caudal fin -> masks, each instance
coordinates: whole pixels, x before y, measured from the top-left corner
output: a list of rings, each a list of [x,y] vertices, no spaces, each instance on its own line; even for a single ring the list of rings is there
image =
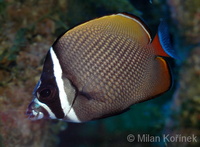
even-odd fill
[[[172,47],[171,43],[170,42],[170,38],[169,34],[168,27],[165,21],[161,21],[161,22],[158,28],[158,31],[154,39],[153,40],[152,44],[154,47],[156,51],[156,53],[158,56],[162,56],[171,57],[176,59],[178,58],[175,51]]]

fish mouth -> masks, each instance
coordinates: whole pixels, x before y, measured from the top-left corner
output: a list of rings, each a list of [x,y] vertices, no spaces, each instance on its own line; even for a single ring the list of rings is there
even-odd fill
[[[31,120],[37,120],[45,118],[49,118],[49,115],[47,111],[41,106],[33,101],[29,104],[29,105],[26,111],[26,115],[28,115],[28,118]]]

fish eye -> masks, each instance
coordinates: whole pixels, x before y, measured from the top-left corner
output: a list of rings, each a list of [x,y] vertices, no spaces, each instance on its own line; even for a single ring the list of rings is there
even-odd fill
[[[42,89],[44,90],[40,91],[39,95],[41,96],[39,97],[45,98],[50,96],[51,94],[51,90],[49,89]]]
[[[52,94],[51,89],[47,88],[43,89],[42,90],[37,92],[37,95],[38,99],[42,100],[46,100],[51,94],[51,92]]]
[[[37,97],[39,101],[46,103],[52,102],[56,99],[53,98],[55,98],[56,90],[54,87],[48,87],[50,86],[39,89],[38,90],[36,94],[36,98]]]

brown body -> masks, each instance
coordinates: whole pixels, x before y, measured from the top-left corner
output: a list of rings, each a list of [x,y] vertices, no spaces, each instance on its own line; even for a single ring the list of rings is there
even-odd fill
[[[150,36],[146,29],[142,27],[139,23],[121,16],[113,15],[105,17],[103,17],[81,25],[69,31],[60,38],[54,43],[53,48],[60,62],[61,67],[63,71],[63,79],[69,79],[69,80],[76,91],[72,106],[79,120],[86,121],[105,117],[119,113],[128,108],[133,104],[150,99],[168,90],[171,84],[170,74],[165,60],[160,57],[157,57],[157,52],[155,46],[152,45]],[[69,101],[73,99],[69,97]]]

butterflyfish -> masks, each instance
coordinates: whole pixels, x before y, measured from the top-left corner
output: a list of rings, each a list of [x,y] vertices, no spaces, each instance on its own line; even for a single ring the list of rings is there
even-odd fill
[[[139,17],[132,15],[123,13],[119,13],[94,19],[79,25],[69,30],[57,39],[49,50],[44,61],[43,70],[40,79],[35,88],[33,94],[33,99],[29,105],[26,113],[32,121],[45,118],[50,119],[57,119],[69,122],[85,122],[115,115],[121,113],[130,108],[131,105],[151,99],[169,90],[172,84],[172,77],[168,63],[165,58],[175,58],[175,53],[171,46],[165,27],[162,23],[158,28],[158,31],[153,40],[148,27]]]

